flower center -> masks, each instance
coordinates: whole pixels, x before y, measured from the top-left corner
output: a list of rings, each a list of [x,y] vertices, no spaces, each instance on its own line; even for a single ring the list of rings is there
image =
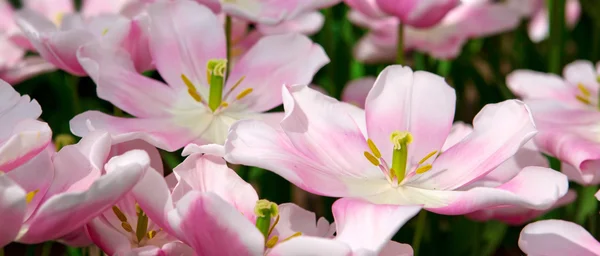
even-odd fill
[[[578,83],[577,86],[578,91],[575,97],[577,100],[585,105],[594,107],[594,106],[600,109],[600,102],[598,100],[599,103],[595,103],[593,97],[592,99],[593,93],[582,83]],[[597,79],[598,83],[600,83],[600,76],[598,76]],[[600,101],[600,99],[600,95],[598,95],[599,99]]]
[[[408,147],[413,141],[413,137],[411,133],[406,131],[394,131],[390,136],[390,140],[393,145],[392,160],[391,167],[386,166],[387,164],[382,157],[381,153],[375,144],[371,139],[366,140],[370,151],[364,151],[364,155],[367,159],[370,162],[375,166],[380,167],[389,178],[390,182],[396,180],[396,184],[400,184],[406,177],[407,170],[409,166],[408,157]],[[422,174],[432,169],[432,164],[426,164],[424,163],[439,152],[434,150],[421,159],[418,163],[414,172],[408,175]]]
[[[181,78],[188,90],[189,95],[197,102],[207,105],[212,110],[210,111],[215,112],[219,109],[225,108],[229,106],[229,103],[223,100],[227,98],[244,80],[246,76],[242,76],[228,91],[224,96],[223,93],[223,89],[225,84],[225,80],[227,72],[227,60],[223,59],[212,59],[208,61],[207,66],[206,74],[209,87],[209,92],[208,103],[204,100],[194,84],[185,74],[181,74]],[[235,97],[235,101],[240,101],[254,91],[253,88],[246,88]]]
[[[256,222],[256,226],[265,238],[265,248],[273,248],[276,244],[287,241],[295,237],[301,236],[303,234],[301,232],[297,232],[287,238],[280,241],[278,236],[276,235],[271,236],[272,233],[275,227],[278,223],[280,219],[278,212],[278,206],[274,203],[267,200],[262,199],[262,200],[257,201],[255,208]],[[272,224],[271,222],[274,217],[274,221]]]
[[[132,227],[129,223],[127,217],[116,205],[112,207],[112,210],[115,215],[121,222],[121,226],[126,232],[134,235],[137,240],[135,241],[139,247],[145,239],[149,240],[155,237],[157,233],[161,231],[161,229],[157,230],[152,230],[148,231],[148,221],[149,221],[147,216],[139,206],[136,202],[136,213],[137,217],[136,230],[134,231]]]

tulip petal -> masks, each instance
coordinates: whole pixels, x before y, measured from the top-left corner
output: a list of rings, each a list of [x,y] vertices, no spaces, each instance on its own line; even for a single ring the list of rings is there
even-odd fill
[[[530,140],[537,132],[528,108],[522,101],[510,100],[505,102],[486,105],[474,119],[474,130],[468,137],[441,154],[433,163],[433,169],[423,174],[414,176],[406,183],[423,188],[441,190],[453,190],[469,184],[486,175],[515,154],[523,144]]]
[[[280,243],[270,250],[268,254],[270,256],[304,256],[308,255],[315,256],[344,256],[353,255],[350,247],[346,244],[342,242],[334,240],[316,237],[301,236],[301,237],[294,238],[288,241]]]
[[[273,230],[272,235],[277,235],[280,239],[284,239],[293,235],[297,232],[301,232],[303,236],[320,237],[328,238],[330,227],[329,223],[324,218],[320,218],[318,222],[315,213],[304,209],[293,203],[285,203],[278,206],[280,218]]]
[[[128,251],[131,249],[130,238],[126,236],[122,233],[118,231],[109,223],[104,220],[102,216],[100,216],[93,219],[87,223],[86,228],[87,232],[94,243],[97,246],[105,253],[109,255],[114,255],[118,252]]]
[[[109,101],[121,109],[137,117],[163,117],[172,115],[173,106],[177,101],[177,96],[175,92],[166,85],[162,83],[137,73],[129,54],[124,49],[103,47],[100,43],[92,43],[80,48],[77,54],[79,62],[96,84],[98,97]]]
[[[222,23],[218,21],[215,15],[207,8],[192,1],[167,1],[155,3],[148,8],[150,19],[150,48],[157,69],[166,83],[178,90],[186,92],[187,88],[181,77],[184,74],[195,86],[202,98],[208,99],[208,87],[206,74],[208,61],[212,59],[226,59],[226,49],[225,34]]]
[[[238,101],[249,109],[256,112],[263,112],[282,104],[282,96],[281,89],[283,85],[309,84],[313,77],[320,68],[330,61],[322,47],[314,43],[307,36],[296,34],[285,34],[264,37],[255,44],[246,54],[242,56],[232,69],[231,75],[228,79],[225,91],[231,90],[226,101],[233,102],[242,91],[252,88],[252,93]],[[230,90],[243,77],[245,78],[236,89]]]
[[[456,98],[454,90],[445,82],[443,78],[433,74],[421,71],[413,72],[409,67],[391,66],[381,72],[379,76],[367,98],[365,107],[366,115],[367,129],[369,136],[379,148],[386,162],[391,163],[393,145],[389,136],[395,131],[406,131],[411,133],[413,137],[413,142],[409,147],[409,163],[415,163],[433,151],[440,150],[452,126]]]
[[[17,63],[13,66],[7,69],[0,71],[0,79],[4,80],[9,83],[16,84],[35,76],[39,74],[55,71],[56,67],[48,62],[42,58],[38,56],[30,56],[22,59]]]
[[[519,246],[524,253],[534,256],[549,255],[569,255],[592,256],[600,254],[600,243],[582,227],[574,223],[561,220],[544,220],[529,224],[522,230],[519,239]]]
[[[376,80],[374,77],[366,77],[350,81],[345,87],[341,97],[342,101],[355,105],[364,109],[367,96],[369,92],[372,88]]]
[[[32,218],[26,223],[27,232],[19,240],[28,243],[38,243],[59,238],[80,227],[112,206],[124,195],[131,190],[138,181],[144,174],[149,164],[149,157],[142,151],[130,151],[130,152],[114,158],[106,165],[107,174],[102,176],[90,185],[88,189],[82,191],[66,192],[51,197],[43,203]],[[71,168],[78,168],[78,164],[75,159],[71,159]]]
[[[20,230],[25,217],[26,209],[26,192],[6,175],[0,174],[0,216],[2,216],[2,224],[3,222],[2,232],[0,232],[0,247],[3,247],[13,241],[17,236]]]
[[[563,71],[563,76],[566,81],[572,85],[570,86],[575,86],[581,83],[589,89],[593,95],[598,93],[599,85],[597,78],[598,76],[595,68],[593,64],[589,61],[579,60],[566,65]]]
[[[177,204],[176,209],[169,213],[169,222],[179,235],[185,238],[186,243],[190,245],[198,255],[262,255],[264,248],[264,237],[257,228],[233,207],[226,202],[218,195],[211,193],[204,193],[193,191],[182,198]]]
[[[257,29],[263,34],[268,35],[283,34],[292,32],[307,35],[311,35],[315,34],[320,31],[325,21],[324,15],[317,11],[302,14],[294,18],[272,26],[261,24],[257,24]]]
[[[560,77],[554,74],[549,74],[527,70],[517,70],[508,75],[506,81],[507,85],[511,90],[514,93],[518,96],[525,99],[551,99],[573,104],[580,104],[575,97],[575,87],[570,86]]]
[[[12,135],[0,145],[0,170],[5,171],[9,171],[25,163],[45,149],[51,141],[52,135],[50,128],[47,124],[36,120],[29,119],[27,120],[22,120],[13,126],[14,130]],[[0,120],[3,119],[1,116]]]
[[[389,241],[380,252],[378,256],[413,256],[414,252],[412,248],[409,244],[403,244],[393,241]]]

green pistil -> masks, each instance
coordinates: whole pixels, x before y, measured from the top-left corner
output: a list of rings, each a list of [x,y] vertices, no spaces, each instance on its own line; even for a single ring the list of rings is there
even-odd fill
[[[402,132],[394,131],[391,136],[390,139],[394,146],[392,158],[392,167],[391,167],[393,174],[397,179],[399,184],[404,178],[406,172],[408,157],[408,146],[412,141],[412,135],[408,132]]]
[[[278,216],[278,206],[274,203],[267,200],[261,199],[263,200],[258,200],[254,210],[257,218],[256,221],[256,226],[263,235],[267,239],[270,234],[271,228],[271,219]]]
[[[209,81],[210,87],[208,105],[213,112],[221,105],[225,75],[227,71],[227,60],[223,59],[210,59],[207,65],[207,74],[209,77]]]

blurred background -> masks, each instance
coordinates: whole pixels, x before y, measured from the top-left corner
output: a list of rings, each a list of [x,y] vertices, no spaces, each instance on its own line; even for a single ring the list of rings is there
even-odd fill
[[[526,18],[514,30],[482,39],[474,39],[465,44],[459,56],[453,59],[443,60],[436,59],[425,53],[414,51],[406,52],[406,64],[416,70],[425,70],[441,75],[456,89],[457,97],[456,120],[470,123],[474,116],[485,104],[499,102],[514,97],[505,84],[506,74],[517,69],[528,69],[546,72],[560,73],[565,64],[580,59],[598,61],[600,57],[600,0],[580,0],[582,14],[572,29],[561,24],[550,37],[538,43],[533,43],[528,34]],[[461,216],[443,216],[427,213],[421,240],[414,241],[418,218],[414,218],[400,230],[394,239],[404,243],[409,243],[422,255],[522,255],[517,245],[518,235],[523,226],[510,226],[496,221],[476,222]],[[51,126],[55,137],[71,139],[75,142],[78,138],[70,137],[69,120],[79,113],[89,110],[98,110],[120,116],[128,116],[96,96],[95,84],[87,77],[75,77],[60,70],[33,77],[14,85],[16,90],[22,94],[28,94],[39,102],[43,110],[41,118]],[[370,76],[374,77],[390,63],[370,64],[362,63],[353,58],[353,50],[358,40],[368,31],[352,24],[347,17],[350,8],[342,3],[321,11],[325,18],[323,28],[311,37],[314,41],[323,46],[331,60],[316,76],[313,82],[333,97],[340,98],[346,84],[353,80]],[[275,174],[257,168],[241,166],[231,166],[245,179],[255,186],[261,198],[266,198],[277,203],[293,202],[332,221],[331,208],[334,199],[314,196],[300,190]],[[575,203],[552,211],[540,218],[560,218],[575,222],[587,228],[594,236],[598,237],[597,202],[593,195],[599,187],[583,187],[571,184],[579,194]],[[47,243],[36,245],[11,244],[5,250],[5,255],[98,255],[91,249],[68,248],[58,243]],[[161,152],[167,173],[184,159],[180,152]],[[20,1],[10,0],[15,9],[21,6]],[[159,79],[157,72],[147,72],[146,75]],[[560,168],[555,160],[551,158],[552,168]]]

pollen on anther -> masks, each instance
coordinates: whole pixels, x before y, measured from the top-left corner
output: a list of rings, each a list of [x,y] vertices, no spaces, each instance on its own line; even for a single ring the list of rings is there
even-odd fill
[[[591,105],[591,101],[587,98],[583,97],[579,95],[576,95],[576,99],[581,102],[587,105]]]
[[[122,222],[121,225],[124,230],[128,232],[133,232],[133,230],[131,226],[128,222]]]
[[[38,192],[39,192],[39,189],[37,189],[35,190],[30,192],[26,194],[26,203],[30,203]]]
[[[153,230],[149,231],[147,234],[147,238],[150,239],[154,238],[156,235],[157,231]]]
[[[113,206],[112,209],[114,213],[121,222],[127,222],[127,218],[124,214],[117,206]]]
[[[237,100],[240,100],[248,95],[253,92],[253,88],[246,88],[246,89],[239,93],[236,97]]]
[[[435,150],[431,152],[418,162],[419,165],[423,164],[425,162],[430,158],[439,152],[436,150]]]
[[[221,103],[220,107],[225,108],[229,106],[229,103],[228,103],[224,101],[224,102]]]
[[[365,151],[364,154],[364,155],[367,159],[370,162],[374,165],[377,166],[381,165],[380,164],[379,160],[369,152]]]
[[[422,166],[416,169],[418,170],[414,171],[418,174],[422,174],[432,169],[432,165],[431,164],[427,164],[427,165]]]
[[[368,138],[367,143],[371,151],[376,158],[381,158],[382,155],[377,147],[371,139],[369,139]]]
[[[578,89],[582,92],[584,96],[589,97],[591,96],[591,92],[581,83],[580,82],[577,86]]]
[[[265,245],[265,247],[269,248],[273,248],[277,243],[279,239],[278,236],[274,236],[268,240]]]

